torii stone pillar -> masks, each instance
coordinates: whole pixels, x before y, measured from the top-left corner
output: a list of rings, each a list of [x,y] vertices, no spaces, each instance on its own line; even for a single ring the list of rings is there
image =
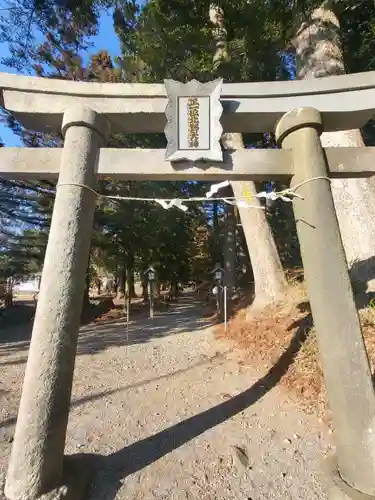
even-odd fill
[[[375,400],[370,368],[355,304],[344,251],[329,181],[323,178],[312,180],[298,188],[298,192],[304,199],[295,198],[293,203],[304,268],[322,363],[329,404],[333,414],[338,466],[338,485],[332,490],[335,498],[355,495],[359,492],[371,495],[375,495]],[[292,179],[291,187],[313,178],[327,176],[328,169],[320,138],[323,127],[321,114],[314,108],[299,108],[284,115],[277,125],[276,134],[278,142],[283,148],[291,150],[295,173]]]
[[[95,194],[83,186],[95,187],[97,166],[100,149],[107,142],[109,135],[109,125],[106,119],[92,110],[78,105],[67,110],[64,115],[62,130],[65,140],[59,178],[61,186],[57,189],[37,308],[12,451],[5,488],[5,496],[12,500],[34,499],[42,494],[62,486],[64,451],[80,318],[96,198]]]

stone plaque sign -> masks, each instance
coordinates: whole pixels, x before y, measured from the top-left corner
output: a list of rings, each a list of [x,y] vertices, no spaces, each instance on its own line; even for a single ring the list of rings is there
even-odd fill
[[[164,79],[168,100],[166,110],[167,124],[165,130],[165,134],[168,142],[165,159],[169,161],[189,160],[194,161],[202,160],[217,161],[224,161],[220,142],[222,131],[220,120],[222,109],[220,98],[222,78],[208,83],[203,83],[193,80],[185,84],[174,80]]]

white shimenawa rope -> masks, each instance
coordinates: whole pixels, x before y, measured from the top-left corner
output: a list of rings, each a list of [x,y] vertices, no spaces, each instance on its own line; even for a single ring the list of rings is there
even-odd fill
[[[151,201],[160,204],[163,208],[167,210],[173,207],[178,208],[185,212],[189,209],[184,203],[189,202],[206,202],[225,201],[228,203],[232,200],[234,200],[234,197],[224,198],[215,198],[211,200],[206,197],[177,198],[157,198],[135,197],[131,197],[115,195],[108,195],[100,194],[90,187],[84,184],[78,183],[59,183],[56,185],[56,189],[60,187],[67,186],[73,186],[80,187],[86,189],[90,191],[98,197],[122,201]],[[246,204],[248,208],[264,209],[264,207],[253,206]]]
[[[264,191],[259,193],[246,195],[243,197],[248,198],[254,197],[275,200],[279,198],[287,202],[292,202],[293,198],[296,197],[303,200],[303,197],[295,192],[298,188],[309,182],[320,179],[324,179],[331,182],[330,178],[326,176],[317,176],[306,180],[300,183],[295,186],[288,188],[278,192],[273,191],[269,192]],[[221,189],[230,185],[230,181],[224,181],[217,184],[212,185],[206,195],[207,199],[213,196],[212,195],[217,193]],[[228,200],[235,198],[223,198],[223,201],[230,203]],[[238,200],[238,204],[242,202],[242,200]]]
[[[308,183],[312,181],[321,179],[326,180],[330,183],[331,183],[332,179],[326,176],[317,176],[308,179],[290,188],[287,189],[293,192],[297,189],[303,185]],[[286,189],[285,191],[287,191]]]
[[[189,209],[184,203],[191,202],[209,202],[222,201],[231,205],[247,208],[265,209],[265,207],[247,204],[247,201],[233,197],[218,197],[212,198],[219,190],[230,185],[230,181],[224,181],[217,184],[213,184],[210,188],[205,197],[177,198],[158,198],[136,197],[131,197],[115,195],[107,195],[101,194],[85,184],[77,183],[57,183],[56,188],[67,186],[74,186],[83,188],[88,190],[98,197],[122,201],[151,201],[157,203],[167,210],[173,207],[175,207],[185,212]],[[320,179],[324,179],[331,182],[331,178],[324,176],[318,176],[306,180],[290,188],[277,192],[273,191],[269,192],[261,192],[243,197],[247,199],[253,197],[274,200],[279,198],[287,202],[291,202],[295,196],[303,200],[303,197],[299,195],[295,192],[298,188],[309,182]]]

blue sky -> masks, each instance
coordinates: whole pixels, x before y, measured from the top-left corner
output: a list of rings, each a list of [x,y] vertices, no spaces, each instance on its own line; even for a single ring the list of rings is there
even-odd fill
[[[120,46],[117,37],[114,32],[113,27],[112,13],[107,11],[101,15],[100,22],[100,29],[97,37],[94,38],[95,46],[91,48],[88,54],[90,55],[97,52],[100,49],[105,49],[113,56],[120,55]],[[6,146],[11,147],[20,146],[22,145],[18,137],[14,135],[12,131],[7,128],[4,124],[0,123],[0,136]],[[8,53],[6,44],[0,44],[0,58],[6,57]],[[0,64],[0,72],[16,73],[17,72],[13,69]]]
[[[96,52],[100,49],[105,49],[109,52],[111,56],[115,56],[120,55],[120,45],[117,37],[113,29],[112,11],[105,10],[100,17],[100,27],[98,35],[93,39],[94,45],[88,52],[88,56]],[[22,145],[18,137],[14,135],[12,131],[7,128],[4,124],[0,123],[0,137],[8,147],[22,146]],[[294,56],[290,54],[284,54],[283,56],[285,65],[289,74],[289,79],[295,79],[295,63]],[[0,59],[8,55],[8,52],[6,44],[0,44]],[[0,65],[0,72],[8,72],[15,73],[16,71],[1,64]],[[142,7],[146,2],[148,0],[138,0],[138,5]]]

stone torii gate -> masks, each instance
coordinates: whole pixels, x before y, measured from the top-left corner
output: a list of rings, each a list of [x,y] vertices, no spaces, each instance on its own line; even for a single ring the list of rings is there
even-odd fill
[[[328,177],[368,177],[375,173],[375,148],[321,148],[320,132],[362,127],[375,114],[375,72],[304,81],[264,83],[223,84],[221,94],[223,113],[221,121],[224,132],[260,132],[275,131],[280,150],[243,150],[224,154],[222,162],[167,162],[163,150],[105,149],[110,132],[162,132],[166,124],[165,110],[168,101],[163,84],[106,84],[73,82],[0,74],[2,103],[24,126],[34,130],[62,132],[65,140],[63,149],[4,148],[0,150],[0,176],[17,179],[58,178],[58,185],[20,406],[5,488],[5,496],[11,500],[33,500],[47,494],[52,497],[61,495],[66,484],[66,495],[76,498],[79,494],[71,480],[72,469],[64,459],[64,451],[81,308],[96,197],[93,191],[97,178],[168,180],[255,180],[290,179],[292,187],[307,181],[297,191],[304,199],[294,198],[293,204],[312,312],[316,329],[330,408],[333,413],[337,450],[336,483],[330,491],[333,498],[375,496],[375,400],[370,368],[354,300]]]

